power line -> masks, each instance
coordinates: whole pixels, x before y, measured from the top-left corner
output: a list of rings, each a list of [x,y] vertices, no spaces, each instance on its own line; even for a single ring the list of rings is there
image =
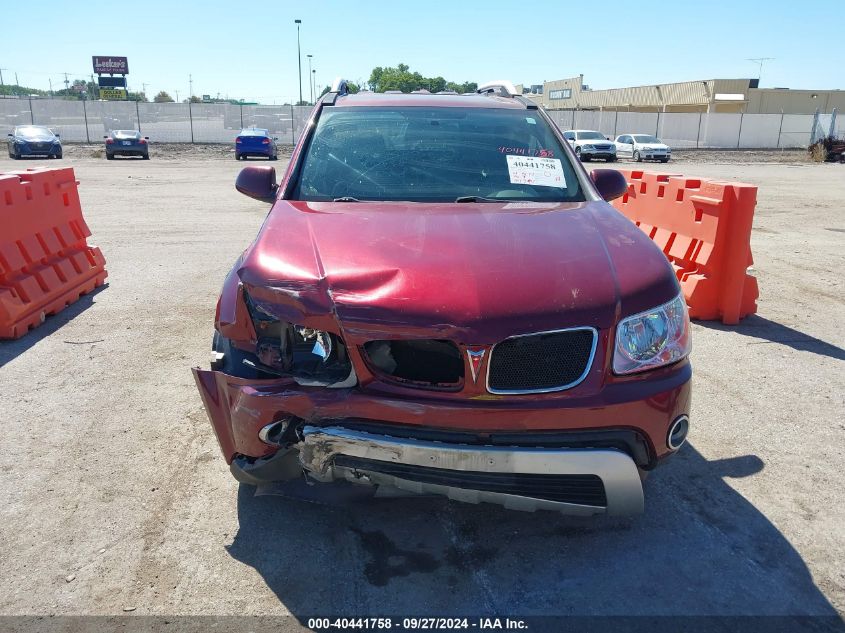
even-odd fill
[[[758,75],[757,79],[758,81],[758,88],[759,86],[762,73],[762,67],[765,62],[774,60],[776,58],[764,57],[759,58],[749,58],[746,60],[758,64]]]

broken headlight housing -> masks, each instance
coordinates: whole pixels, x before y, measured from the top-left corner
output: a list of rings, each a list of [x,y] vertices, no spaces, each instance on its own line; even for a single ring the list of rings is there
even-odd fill
[[[281,376],[290,376],[298,383],[305,386],[352,387],[357,381],[344,341],[339,335],[298,324],[283,321],[273,314],[270,308],[244,293],[245,298],[257,337],[256,355],[260,364],[258,369]]]
[[[671,301],[655,308],[629,317],[621,321],[617,327],[613,361],[613,371],[617,374],[627,374],[651,369],[676,362],[687,356],[691,349],[690,327],[687,307],[682,294]]]

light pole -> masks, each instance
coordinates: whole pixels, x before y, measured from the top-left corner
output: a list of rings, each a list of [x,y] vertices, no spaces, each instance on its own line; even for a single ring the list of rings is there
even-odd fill
[[[309,69],[309,85],[311,89],[310,91],[311,99],[311,103],[314,104],[314,93],[313,84],[310,79],[312,75],[312,70],[311,68],[312,64],[311,64],[313,56],[312,54],[307,54]]]
[[[302,103],[301,66],[301,59],[300,36],[300,29],[301,19],[295,19],[295,23],[297,26],[297,40],[298,58],[299,80],[299,103],[298,105]]]
[[[312,82],[313,90],[315,97],[318,96],[316,92],[316,69],[312,70]]]

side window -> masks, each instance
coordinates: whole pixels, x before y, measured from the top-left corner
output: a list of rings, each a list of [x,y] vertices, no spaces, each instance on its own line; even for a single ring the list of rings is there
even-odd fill
[[[567,140],[574,140],[574,133],[570,132],[566,132],[565,134],[564,132],[564,138]]]
[[[622,143],[627,144],[631,144],[632,142],[632,138],[629,136],[623,136],[620,141]]]

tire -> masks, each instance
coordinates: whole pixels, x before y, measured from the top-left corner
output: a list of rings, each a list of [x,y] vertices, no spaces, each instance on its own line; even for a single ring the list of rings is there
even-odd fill
[[[144,154],[142,157],[143,160],[149,160],[149,154],[147,153],[148,154]]]
[[[664,158],[660,159],[660,162],[665,164],[669,162],[669,158]]]
[[[63,154],[61,153],[59,153],[53,156],[55,157],[53,158],[57,159],[61,159],[63,158]]]
[[[641,156],[639,152],[635,150],[633,153],[632,158],[635,162],[642,162],[642,160]]]
[[[277,155],[273,155],[269,157],[269,160],[274,161],[275,161],[279,158],[278,157]]]
[[[612,163],[617,161],[617,157],[615,156],[613,156],[606,159],[607,162]]]
[[[112,154],[106,153],[106,159],[108,160],[112,160],[114,159],[114,155]]]
[[[14,152],[13,159],[18,160],[22,159],[21,158],[20,148],[16,147],[15,146]]]
[[[575,151],[576,158],[578,158],[578,160],[583,160],[581,154],[581,150],[578,146],[577,148],[576,146]]]
[[[238,161],[242,160],[242,158],[240,154],[236,154],[235,157],[236,161]]]

